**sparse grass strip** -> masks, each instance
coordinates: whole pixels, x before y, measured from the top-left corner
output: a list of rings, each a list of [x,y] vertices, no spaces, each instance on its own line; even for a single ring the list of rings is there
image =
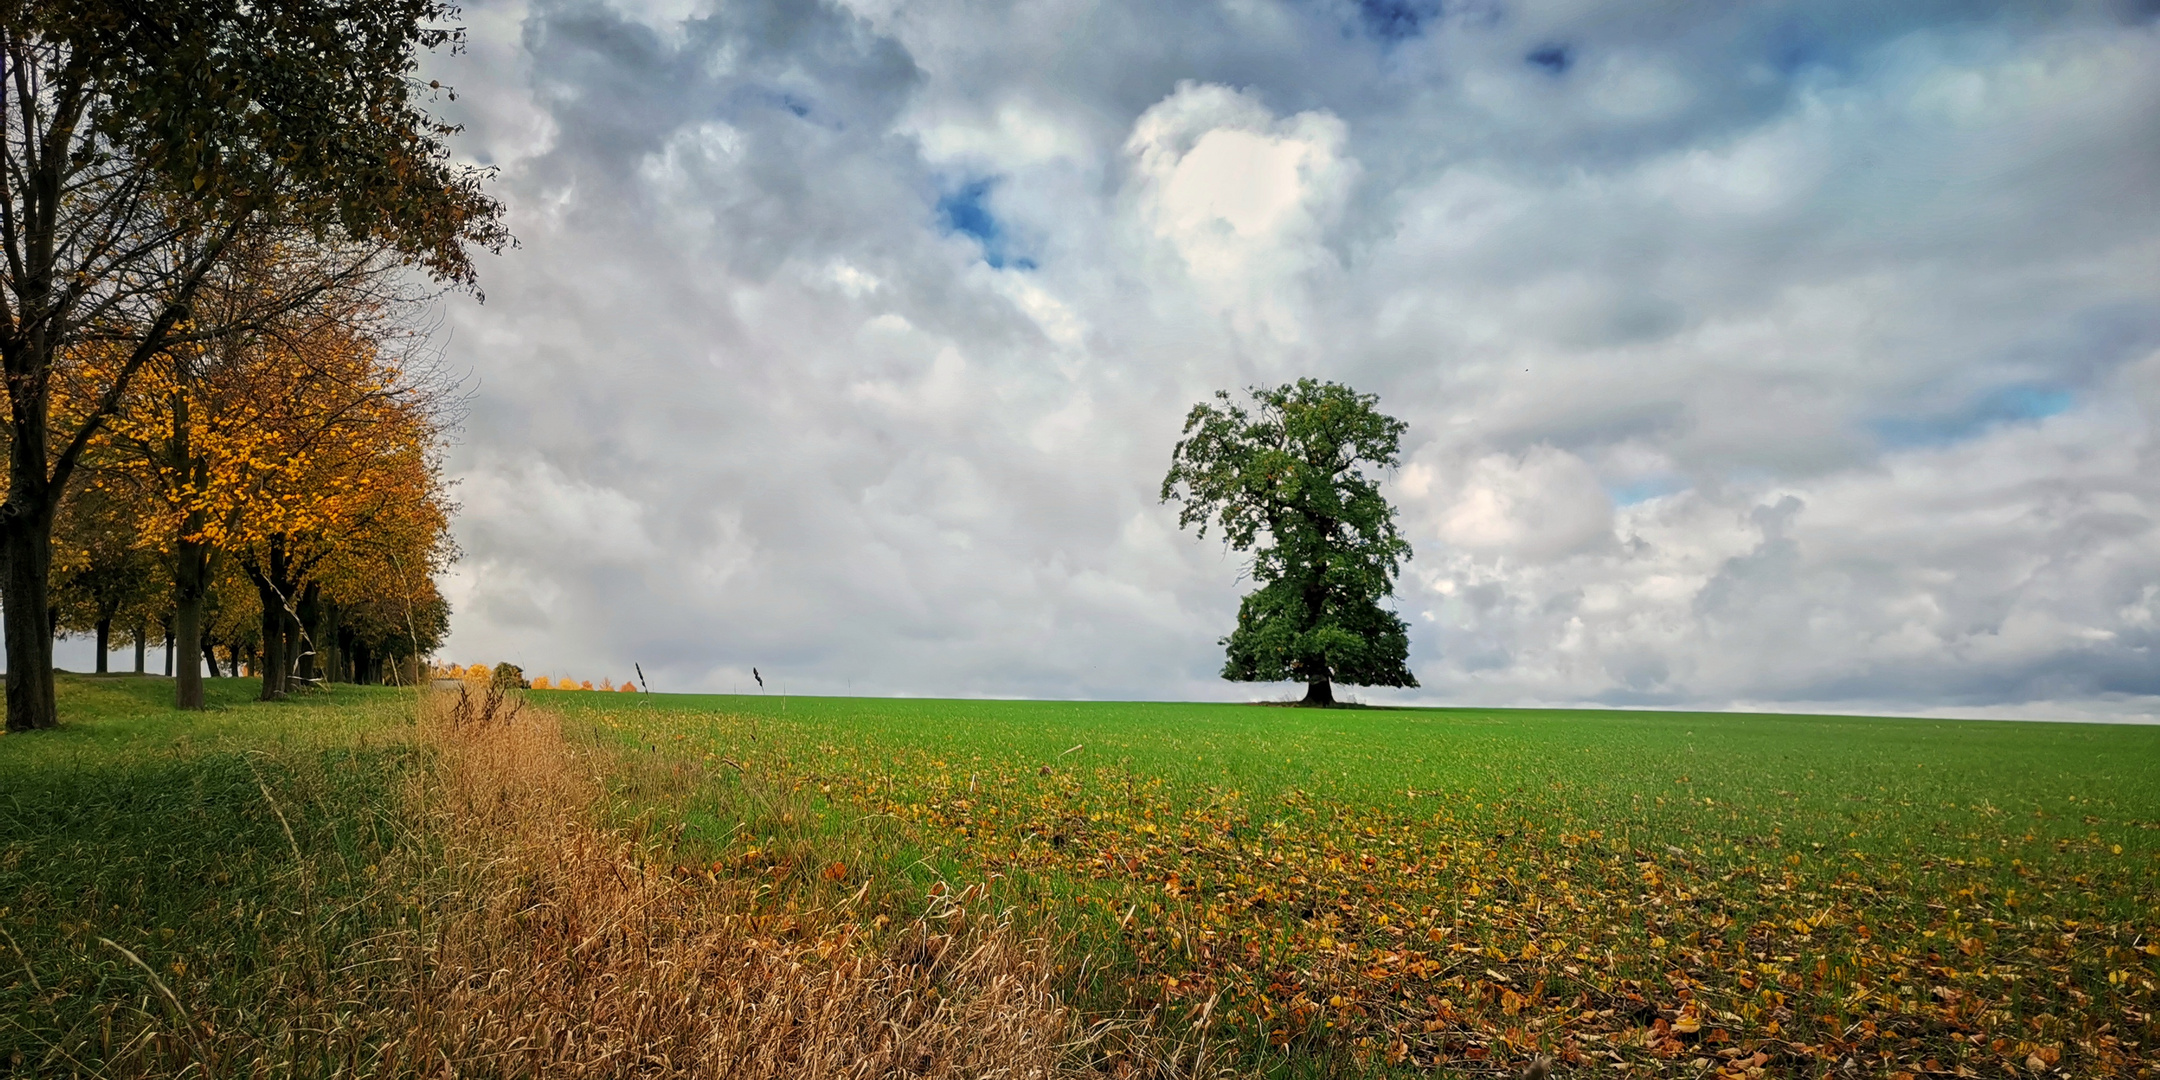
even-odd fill
[[[315,704],[239,705],[204,716],[170,715],[111,686],[70,681],[80,722],[60,732],[0,742],[7,811],[0,819],[0,913],[21,966],[0,988],[0,1071],[46,1076],[399,1076],[1056,1077],[1084,1054],[1084,1040],[1051,988],[1050,942],[1025,937],[977,891],[942,892],[909,914],[875,883],[814,844],[799,847],[800,880],[685,863],[681,832],[611,812],[610,784],[644,768],[607,749],[565,741],[552,717],[527,711],[512,722],[477,723],[441,698],[414,706],[391,693],[343,693]]]

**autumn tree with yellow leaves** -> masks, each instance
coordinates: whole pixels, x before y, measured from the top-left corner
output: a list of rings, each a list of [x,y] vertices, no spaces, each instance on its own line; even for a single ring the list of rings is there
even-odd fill
[[[200,641],[213,584],[224,572],[244,574],[260,624],[249,635],[266,700],[326,678],[353,677],[351,661],[420,655],[433,647],[442,620],[431,580],[455,551],[448,540],[449,500],[437,459],[452,388],[406,350],[418,339],[404,324],[413,304],[395,289],[394,266],[354,274],[348,252],[280,243],[255,246],[204,297],[205,305],[244,304],[264,279],[322,273],[323,262],[341,260],[342,286],[322,291],[312,304],[169,352],[137,377],[136,389],[112,417],[99,455],[149,493],[142,530],[170,558],[178,656],[176,701],[183,709],[202,706]]]
[[[77,484],[62,508],[55,528],[52,622],[60,633],[93,633],[96,641],[96,672],[106,673],[110,650],[115,643],[134,644],[136,673],[144,672],[146,651],[153,629],[161,638],[169,572],[155,547],[142,543],[139,491],[124,478],[93,470],[87,482]]]
[[[480,189],[486,172],[453,161],[446,141],[456,130],[427,111],[435,87],[412,78],[419,54],[459,44],[452,4],[439,0],[21,0],[0,10],[0,368],[4,377],[9,480],[0,516],[0,599],[6,610],[6,727],[13,731],[56,725],[49,614],[53,529],[71,483],[106,423],[129,399],[134,380],[162,357],[314,301],[318,284],[305,278],[273,278],[278,288],[252,296],[238,325],[215,325],[197,305],[241,240],[268,235],[366,248],[439,282],[472,285],[471,249],[499,249],[507,240],[499,204]],[[55,417],[55,374],[70,359],[88,356],[104,374],[74,417]]]

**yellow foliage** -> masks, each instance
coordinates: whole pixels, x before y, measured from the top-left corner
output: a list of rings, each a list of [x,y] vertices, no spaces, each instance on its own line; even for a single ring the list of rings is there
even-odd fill
[[[636,692],[635,686],[630,681],[626,680],[617,687],[619,692],[630,693]]]
[[[579,683],[579,689],[590,691],[594,689],[593,685],[588,679]]]
[[[551,681],[548,677],[544,676],[538,676],[531,680],[533,689],[538,689],[542,690],[551,688]]]
[[[112,471],[152,497],[143,500],[142,543],[168,552],[180,541],[206,544],[246,561],[273,544],[332,600],[356,603],[402,581],[404,590],[444,569],[456,551],[447,531],[453,505],[440,470],[439,388],[410,372],[393,350],[400,334],[382,305],[363,296],[332,297],[269,332],[241,341],[201,341],[175,348],[166,360],[142,368],[129,398],[108,423],[102,445],[118,456]],[[76,361],[87,369],[121,362],[106,346],[81,349]],[[474,672],[446,664],[447,677],[474,677]]]

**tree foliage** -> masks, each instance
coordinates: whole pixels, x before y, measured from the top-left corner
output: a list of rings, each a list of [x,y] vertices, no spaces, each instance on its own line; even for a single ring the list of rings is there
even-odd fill
[[[412,305],[368,274],[346,272],[311,303],[212,340],[177,346],[144,372],[99,441],[101,455],[146,493],[141,532],[172,558],[180,656],[179,705],[200,705],[199,683],[190,691],[200,631],[220,629],[201,618],[227,562],[245,578],[259,626],[245,632],[221,631],[228,644],[250,646],[266,700],[281,697],[297,684],[347,676],[355,657],[425,649],[387,649],[380,635],[357,635],[358,624],[342,617],[385,589],[399,596],[448,565],[450,501],[437,459],[453,386],[407,347],[419,340],[403,322]],[[215,307],[271,278],[314,275],[323,261],[344,256],[304,246],[266,245],[204,292],[202,304]],[[417,638],[418,620],[405,619],[396,637]]]
[[[6,378],[10,467],[6,500],[0,506],[1,591],[7,610],[7,724],[13,730],[55,723],[47,623],[54,519],[75,470],[144,367],[177,347],[213,341],[314,301],[329,281],[305,275],[284,276],[213,318],[199,302],[235,249],[252,238],[360,251],[456,286],[475,283],[470,251],[506,244],[499,205],[481,190],[486,172],[453,162],[445,142],[455,129],[431,117],[425,102],[440,89],[412,77],[421,51],[458,47],[453,6],[433,0],[20,0],[0,6],[0,363]],[[53,424],[55,377],[70,359],[88,361],[75,414]]]
[[[1252,412],[1235,403],[1226,390],[1191,409],[1161,489],[1162,500],[1180,503],[1179,523],[1203,536],[1216,525],[1231,548],[1252,553],[1251,574],[1260,586],[1241,603],[1236,629],[1222,641],[1228,653],[1222,677],[1236,681],[1300,681],[1309,684],[1308,703],[1332,703],[1332,682],[1401,687],[1418,685],[1407,665],[1407,627],[1395,613],[1380,606],[1412,551],[1395,526],[1394,513],[1365,469],[1399,466],[1399,441],[1407,425],[1376,411],[1377,398],[1334,383],[1305,379],[1275,388],[1251,388]]]
[[[59,633],[90,633],[96,638],[96,672],[105,672],[111,645],[122,643],[146,644],[144,639],[159,623],[169,589],[160,587],[170,574],[155,549],[141,543],[138,493],[126,478],[93,470],[87,482],[77,484],[59,514],[55,534],[53,623]]]

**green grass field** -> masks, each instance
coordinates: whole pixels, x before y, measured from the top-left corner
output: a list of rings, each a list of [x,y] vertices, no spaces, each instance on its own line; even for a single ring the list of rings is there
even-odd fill
[[[291,999],[317,994],[342,947],[379,929],[359,909],[342,909],[367,887],[362,871],[393,843],[390,787],[409,747],[396,720],[407,712],[392,691],[346,687],[302,704],[254,705],[259,684],[238,678],[208,681],[209,712],[189,714],[170,709],[170,680],[125,676],[63,676],[58,683],[64,725],[56,731],[0,736],[0,1012],[0,1073],[43,1076],[158,1073],[189,1054],[190,1022],[257,1033],[289,1059],[302,1055],[285,1028]]]
[[[752,883],[804,911],[868,895],[860,916],[908,920],[960,889],[1059,943],[1061,988],[1088,1020],[1114,1020],[1089,1066],[1112,1075],[1185,1061],[1267,1075],[1504,1075],[1549,1052],[1572,1074],[1705,1076],[2152,1075],[2155,983],[2160,980],[2160,728],[1646,712],[1299,709],[1213,705],[708,697],[532,692],[527,699],[619,752],[603,812],[663,841],[678,873]],[[348,687],[298,703],[254,704],[245,681],[213,683],[213,711],[189,716],[165,708],[162,679],[63,678],[63,729],[0,742],[0,1066],[43,1074],[157,1075],[199,1038],[311,1062],[301,1073],[369,1073],[372,1031],[315,994],[353,978],[352,958],[411,925],[418,886],[373,876],[407,837],[395,793],[414,756],[409,697]],[[395,986],[353,999],[394,1009]]]
[[[891,873],[994,887],[1091,958],[1079,997],[1097,1009],[1207,1017],[1257,1062],[1331,1054],[1375,1064],[1498,1061],[1537,1047],[1573,1062],[1747,1068],[1802,1061],[1890,1074],[1965,1067],[2137,1075],[2155,1035],[2150,1015],[2160,963],[2160,727],[1604,711],[1304,710],[1250,706],[603,695],[535,693],[632,745],[792,783],[834,832],[892,831]],[[687,825],[738,866],[768,858],[776,840],[690,805]]]

